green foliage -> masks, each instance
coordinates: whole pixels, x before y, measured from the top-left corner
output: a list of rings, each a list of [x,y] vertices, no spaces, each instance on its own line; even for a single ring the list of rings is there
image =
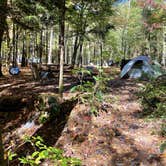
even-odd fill
[[[81,165],[81,161],[79,159],[67,157],[63,156],[63,151],[59,149],[49,146],[49,147],[45,145],[43,139],[39,136],[35,137],[27,137],[26,140],[28,142],[33,146],[35,150],[32,154],[25,157],[23,157],[19,158],[21,164],[27,164],[31,166],[36,166],[41,164],[42,162],[42,161],[46,160],[46,159],[51,161],[52,162],[56,165],[67,166],[77,166]]]
[[[164,79],[157,79],[159,80],[155,80],[150,83],[149,83],[144,87],[139,95],[141,99],[141,103],[142,103],[144,109],[142,113],[143,116],[147,116],[149,118],[159,118],[163,119],[163,123],[161,124],[161,128],[159,132],[158,132],[161,136],[165,137],[166,135],[166,126],[165,122],[166,116],[166,80]],[[163,153],[166,148],[166,141],[160,145],[160,152]]]
[[[162,154],[165,150],[166,148],[166,141],[164,141],[160,146],[160,151]]]
[[[152,82],[147,84],[140,93],[141,102],[144,108],[143,115],[147,116],[151,118],[166,118],[166,92],[166,80],[155,80]]]
[[[42,94],[44,95],[40,95],[36,101],[35,103],[35,107],[38,112],[39,110],[40,115],[39,120],[40,123],[44,123],[49,120],[49,119],[54,118],[59,115],[60,111],[60,109],[58,101],[56,96],[48,95],[50,94],[44,94],[46,95]]]
[[[16,153],[12,153],[12,151],[10,149],[7,154],[9,162],[10,161],[12,161],[15,156],[16,158],[17,154]]]
[[[82,80],[80,80],[81,84],[73,87],[71,90],[71,92],[77,91],[80,92],[79,101],[80,102],[85,104],[89,104],[90,108],[90,113],[96,116],[97,116],[99,111],[101,108],[102,103],[104,100],[104,94],[106,91],[106,84],[109,79],[105,76],[104,77],[102,69],[101,72],[99,69],[99,75],[97,76],[93,76],[94,82],[90,82],[88,81],[84,82],[83,79],[83,77],[81,77]],[[87,73],[86,71],[85,73]],[[88,72],[89,74],[89,71]]]
[[[91,71],[88,70],[84,68],[78,68],[73,70],[72,71],[72,72],[75,76],[76,74],[76,76],[79,80],[82,85],[83,82],[84,77],[88,76],[86,75],[91,75]],[[75,89],[71,90],[72,91]]]
[[[166,123],[163,123],[161,126],[160,135],[166,137]]]
[[[129,2],[122,5],[119,5],[115,6],[116,11],[114,15],[111,17],[110,17],[114,26],[115,26],[115,30],[111,30],[109,33],[109,35],[107,37],[107,45],[108,43],[111,47],[110,51],[111,49],[112,59],[115,59],[113,60],[118,61],[124,57],[121,56],[124,56],[128,58],[131,56],[133,56],[135,54],[139,54],[138,51],[141,51],[141,48],[145,41],[142,30],[142,26],[141,21],[142,21],[141,14],[142,11],[141,10],[137,5],[132,2],[134,1],[127,1]],[[130,6],[129,4],[130,2]]]

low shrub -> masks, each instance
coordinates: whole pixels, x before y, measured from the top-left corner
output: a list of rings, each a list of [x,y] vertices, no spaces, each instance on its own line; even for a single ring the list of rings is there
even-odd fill
[[[48,160],[55,165],[60,166],[79,166],[81,165],[81,161],[78,159],[64,156],[63,153],[63,151],[54,147],[45,145],[43,139],[39,136],[35,137],[28,137],[27,136],[26,141],[30,143],[34,149],[34,153],[33,151],[32,154],[30,154],[24,157],[20,157],[19,159],[20,163],[25,165],[36,166],[40,165],[43,161]]]
[[[166,117],[166,80],[164,79],[162,80],[155,80],[147,84],[142,90],[139,95],[141,100],[141,103],[143,107],[143,110],[142,115],[144,116],[148,116],[150,118],[160,118],[165,119]]]

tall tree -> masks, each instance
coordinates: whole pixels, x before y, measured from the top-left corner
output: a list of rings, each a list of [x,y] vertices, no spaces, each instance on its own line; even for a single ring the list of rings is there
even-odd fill
[[[165,67],[166,63],[166,45],[165,38],[166,30],[165,26],[166,22],[166,14],[165,7],[166,9],[166,4],[164,0],[155,0],[157,1],[151,0],[146,1],[144,0],[139,0],[139,4],[140,6],[143,10],[143,16],[144,26],[146,34],[146,36],[149,42],[149,48],[151,55],[152,53],[151,49],[152,50],[158,50],[157,46],[159,45],[157,44],[152,44],[154,43],[154,39],[153,41],[154,37],[156,41],[160,41],[156,38],[158,38],[158,32],[159,34],[161,30],[163,33],[163,44],[162,42],[163,48],[162,57],[160,57],[160,59],[162,58],[162,63]],[[155,51],[154,51],[155,53],[157,52]],[[155,54],[154,56],[156,56]]]
[[[0,165],[3,166],[7,166],[7,165],[4,158],[4,151],[3,146],[2,135],[2,131],[0,127]]]
[[[68,2],[68,9],[69,7],[67,18],[72,28],[72,34],[74,38],[75,36],[74,49],[72,59],[72,65],[74,66],[76,59],[78,59],[80,62],[82,58],[81,55],[82,57],[83,46],[85,39],[88,39],[90,35],[101,20],[106,20],[107,24],[110,24],[108,19],[112,14],[112,7],[113,1],[111,0],[90,0],[86,1],[80,0],[75,0]],[[78,51],[79,49],[79,57],[77,58]]]
[[[7,27],[6,19],[7,17],[7,0],[1,0],[0,3],[0,76],[4,75],[2,73],[2,60],[1,49],[2,45],[3,37],[4,32]]]
[[[59,49],[60,65],[59,80],[59,92],[62,98],[63,90],[63,70],[64,60],[65,50],[64,42],[65,38],[64,40],[65,35],[64,37],[65,33],[65,10],[66,12],[65,6],[66,0],[62,0],[59,10],[60,14],[59,12]]]

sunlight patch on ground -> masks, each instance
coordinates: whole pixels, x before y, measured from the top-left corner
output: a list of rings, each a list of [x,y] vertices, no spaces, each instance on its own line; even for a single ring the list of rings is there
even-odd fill
[[[10,86],[14,84],[2,84],[4,85],[0,85],[0,88],[5,88]]]
[[[21,138],[21,139],[25,137],[27,134],[27,136],[34,135],[32,134],[36,132],[35,131],[42,125],[36,125],[33,119],[32,121],[28,121],[24,124],[22,124],[20,128],[17,128],[19,129],[15,132],[19,135],[17,136]]]

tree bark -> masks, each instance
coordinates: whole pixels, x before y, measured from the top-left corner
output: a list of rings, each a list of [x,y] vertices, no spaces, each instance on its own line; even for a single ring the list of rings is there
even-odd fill
[[[50,32],[50,38],[49,47],[48,60],[48,64],[51,64],[52,62],[52,56],[53,42],[53,27],[51,27]]]
[[[84,40],[82,35],[80,38],[80,43],[79,52],[78,65],[78,66],[82,67],[83,63],[82,62],[82,54],[83,44]]]
[[[101,41],[100,46],[100,66],[103,67],[103,43]]]
[[[40,40],[39,53],[40,63],[42,63],[42,59],[43,47],[43,30],[41,30],[40,35]]]
[[[76,35],[74,44],[74,48],[72,58],[72,64],[73,68],[76,62],[77,53],[79,46],[79,44],[78,37],[79,39],[78,35]]]
[[[1,53],[1,49],[3,37],[4,31],[7,26],[6,19],[7,15],[6,11],[7,5],[7,0],[1,0],[0,3],[0,76],[3,76],[2,69],[2,65],[1,56],[2,58]]]
[[[0,166],[6,166],[7,165],[4,159],[4,152],[2,139],[2,135],[1,126],[0,127]]]
[[[45,41],[45,51],[46,59],[45,60],[47,64],[48,62],[48,54],[49,52],[48,47],[49,43],[48,39],[49,41],[48,36],[49,36],[48,25],[46,27],[46,31],[45,36],[46,34]]]
[[[62,98],[63,96],[63,68],[64,60],[65,50],[64,41],[65,25],[65,2],[67,1],[63,0],[62,0],[60,8],[59,26],[59,49],[60,65],[59,80],[59,93]]]
[[[27,54],[25,48],[25,31],[23,31],[23,37],[22,50],[22,56],[21,67],[26,67],[27,65]]]
[[[18,42],[19,34],[18,29],[19,31],[17,24],[16,27],[16,34],[15,47],[15,65],[16,67],[18,65],[17,61],[18,57]]]
[[[162,64],[165,68],[166,66],[166,27],[164,24],[163,29],[163,49],[162,60]]]

